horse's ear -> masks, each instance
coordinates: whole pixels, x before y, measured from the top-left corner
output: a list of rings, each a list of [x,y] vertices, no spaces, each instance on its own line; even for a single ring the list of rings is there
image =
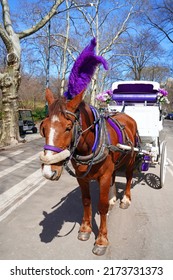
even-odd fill
[[[85,89],[78,94],[71,100],[67,102],[67,106],[66,106],[69,111],[75,112],[81,102],[83,98],[83,96]]]
[[[46,92],[45,96],[48,103],[48,105],[50,105],[54,102],[54,98],[53,94],[49,88],[46,88]]]

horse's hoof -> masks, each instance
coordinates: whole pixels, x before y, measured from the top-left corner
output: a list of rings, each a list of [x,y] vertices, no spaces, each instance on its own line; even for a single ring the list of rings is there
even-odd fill
[[[131,205],[128,203],[121,202],[120,204],[120,208],[122,209],[126,209]]]
[[[100,256],[105,254],[107,247],[108,246],[100,245],[95,244],[93,249],[92,252],[97,255]]]
[[[126,209],[130,206],[131,202],[129,198],[126,196],[124,196],[120,203],[120,208],[122,209]]]
[[[83,232],[79,231],[78,235],[78,239],[82,241],[86,241],[90,238],[90,234],[92,233],[88,232]]]

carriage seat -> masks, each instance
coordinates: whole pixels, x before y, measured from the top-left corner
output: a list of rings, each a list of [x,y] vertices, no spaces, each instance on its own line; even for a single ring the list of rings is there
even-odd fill
[[[119,104],[123,103],[127,104],[140,103],[148,102],[146,103],[152,104],[157,102],[157,96],[159,88],[159,84],[155,82],[143,81],[130,81],[126,82],[117,82],[113,83],[112,88],[113,93],[112,98],[115,101]]]

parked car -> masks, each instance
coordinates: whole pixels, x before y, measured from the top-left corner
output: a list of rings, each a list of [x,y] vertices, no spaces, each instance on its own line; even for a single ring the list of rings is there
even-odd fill
[[[19,109],[19,130],[21,135],[24,134],[28,131],[32,131],[33,133],[37,133],[37,127],[36,127],[33,119],[32,112],[30,109]]]
[[[173,120],[173,113],[168,113],[166,117],[166,119]]]

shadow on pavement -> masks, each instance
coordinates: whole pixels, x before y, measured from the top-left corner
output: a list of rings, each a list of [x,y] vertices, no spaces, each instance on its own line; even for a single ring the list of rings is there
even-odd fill
[[[44,219],[38,224],[43,227],[41,232],[40,237],[41,242],[48,243],[52,241],[56,237],[64,237],[70,234],[74,230],[76,223],[81,224],[83,213],[83,209],[80,188],[78,187],[64,197],[55,205],[51,208],[54,210],[50,213],[43,211]],[[98,231],[98,227],[95,218],[97,212],[97,208],[99,195],[99,190],[97,182],[92,182],[90,186],[92,203],[92,220],[93,232],[97,237]],[[65,234],[61,236],[60,232],[63,226],[67,221],[73,224],[72,228]]]
[[[43,210],[44,219],[38,224],[42,227],[42,231],[40,234],[40,238],[41,242],[48,243],[52,241],[56,237],[64,237],[70,234],[74,229],[77,224],[81,224],[83,213],[83,208],[82,204],[80,188],[77,187],[60,200],[57,204],[52,207],[53,210],[50,214]],[[97,182],[92,181],[90,185],[90,189],[92,202],[92,220],[93,232],[97,237],[98,231],[98,226],[96,220],[96,213],[98,213],[97,207],[99,198],[99,187]],[[133,182],[132,187],[133,188],[143,181],[145,183],[149,186],[155,189],[160,189],[160,181],[158,176],[152,173],[145,174],[141,173],[135,176],[135,181]],[[120,182],[116,182],[117,195],[117,199],[122,199],[125,188],[125,183]],[[60,232],[66,222],[69,222],[73,224],[72,228],[68,232],[63,235],[60,234]]]

